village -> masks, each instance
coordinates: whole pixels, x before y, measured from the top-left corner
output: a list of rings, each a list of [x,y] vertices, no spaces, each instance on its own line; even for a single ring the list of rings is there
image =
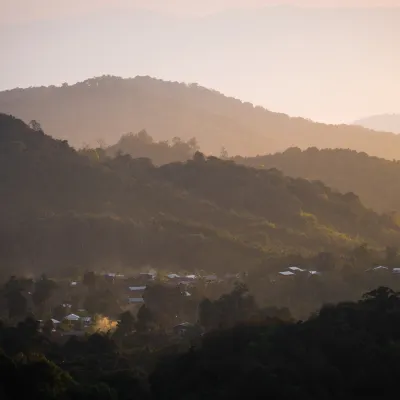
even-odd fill
[[[295,310],[297,293],[322,285],[327,285],[330,281],[334,282],[337,271],[320,271],[297,266],[289,266],[263,276],[262,280],[246,273],[225,275],[192,273],[161,272],[151,268],[135,273],[104,272],[96,273],[92,271],[85,272],[79,280],[52,279],[44,275],[37,279],[11,277],[4,289],[6,295],[0,303],[0,311],[3,319],[17,323],[19,319],[30,315],[38,321],[41,329],[54,337],[65,338],[115,330],[120,320],[121,314],[128,312],[135,318],[142,321],[145,330],[163,329],[167,332],[181,336],[194,329],[201,330],[199,323],[199,306],[204,299],[214,301],[230,292],[239,284],[250,286],[250,291],[255,292],[258,303],[268,303],[273,301],[280,306],[289,306]],[[364,270],[362,279],[369,281],[373,284],[377,282],[384,284],[393,280],[393,276],[400,275],[400,268],[390,268],[380,264]]]

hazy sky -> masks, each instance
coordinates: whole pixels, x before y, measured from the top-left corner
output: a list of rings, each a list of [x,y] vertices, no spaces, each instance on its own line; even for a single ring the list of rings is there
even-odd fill
[[[0,90],[12,88],[73,82],[104,74],[125,76],[150,75],[169,80],[195,82],[233,96],[262,105],[272,110],[329,122],[350,121],[370,114],[400,112],[400,55],[398,50],[400,41],[400,8],[392,9],[383,8],[400,4],[400,0],[287,1],[280,3],[307,7],[269,7],[280,2],[264,0],[113,0],[0,0]],[[375,5],[382,7],[374,9],[367,8]],[[312,8],[317,3],[320,9]]]
[[[144,9],[161,12],[169,12],[178,15],[201,15],[213,13],[235,8],[243,9],[248,8],[257,8],[275,5],[285,5],[329,7],[349,7],[394,6],[399,5],[399,0],[288,0],[284,1],[280,0],[67,0],[0,0],[2,11],[0,15],[0,21],[4,23],[12,23],[23,20],[24,21],[35,19],[62,17],[74,15],[78,15],[95,11],[122,9]]]

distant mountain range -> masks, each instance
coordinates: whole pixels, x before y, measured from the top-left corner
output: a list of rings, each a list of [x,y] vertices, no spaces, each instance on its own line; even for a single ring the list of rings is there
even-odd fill
[[[178,137],[185,141],[195,137],[202,151],[206,153],[219,155],[223,146],[231,156],[238,154],[245,156],[272,153],[296,146],[302,149],[314,146],[320,148],[346,148],[390,159],[400,159],[400,136],[389,133],[371,131],[358,126],[340,125],[328,125],[269,111],[194,84],[189,85],[176,82],[168,82],[147,77],[138,77],[131,79],[106,76],[87,80],[71,86],[66,85],[12,90],[0,92],[0,112],[8,113],[21,118],[26,122],[37,120],[45,131],[57,138],[68,140],[71,145],[80,147],[85,143],[92,145],[96,144],[98,139],[102,139],[109,145],[116,143],[124,133],[135,132],[145,129],[157,141]]]
[[[355,121],[354,124],[370,129],[379,131],[388,132],[392,132],[397,134],[400,133],[400,114],[384,114],[380,115],[376,115],[368,117]]]

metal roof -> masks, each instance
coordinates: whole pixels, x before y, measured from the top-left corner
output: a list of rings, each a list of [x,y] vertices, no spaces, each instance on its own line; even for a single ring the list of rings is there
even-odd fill
[[[168,278],[171,279],[180,278],[180,275],[172,273],[172,274],[167,275]]]
[[[144,299],[140,297],[141,298],[129,298],[129,303],[144,303]]]
[[[374,267],[373,270],[381,270],[385,269],[383,270],[388,270],[389,268],[385,266],[376,266],[378,267]]]
[[[141,291],[146,289],[146,286],[132,286],[128,288],[130,289],[128,290],[133,291]]]
[[[292,266],[287,269],[290,269],[292,271],[296,271],[303,272],[307,270],[294,266]]]
[[[66,315],[65,319],[71,321],[76,321],[80,320],[80,317],[78,315],[74,314],[71,314],[67,316]]]

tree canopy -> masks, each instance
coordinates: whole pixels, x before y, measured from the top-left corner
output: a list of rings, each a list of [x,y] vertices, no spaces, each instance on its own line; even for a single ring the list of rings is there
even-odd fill
[[[344,193],[352,192],[357,194],[365,205],[379,212],[400,212],[400,191],[397,186],[400,179],[400,162],[395,160],[391,161],[380,158],[368,156],[367,154],[345,149],[324,149],[310,148],[303,151],[296,147],[288,149],[281,153],[246,158],[238,156],[234,158],[235,162],[261,169],[277,168],[289,176],[321,181],[325,184]]]
[[[6,265],[26,266],[39,271],[80,265],[101,267],[117,261],[123,265],[140,265],[144,263],[185,265],[189,268],[199,268],[240,270],[245,263],[251,268],[261,264],[274,253],[289,252],[316,252],[358,246],[365,242],[376,248],[396,244],[400,236],[400,229],[391,215],[379,215],[365,208],[354,194],[343,195],[318,182],[290,178],[275,170],[263,170],[237,165],[231,161],[205,156],[198,152],[189,161],[171,163],[156,167],[146,158],[132,159],[128,154],[114,157],[91,158],[72,149],[66,142],[54,140],[39,130],[32,130],[20,120],[0,114],[0,144],[1,196],[4,201],[1,211],[2,262]]]

